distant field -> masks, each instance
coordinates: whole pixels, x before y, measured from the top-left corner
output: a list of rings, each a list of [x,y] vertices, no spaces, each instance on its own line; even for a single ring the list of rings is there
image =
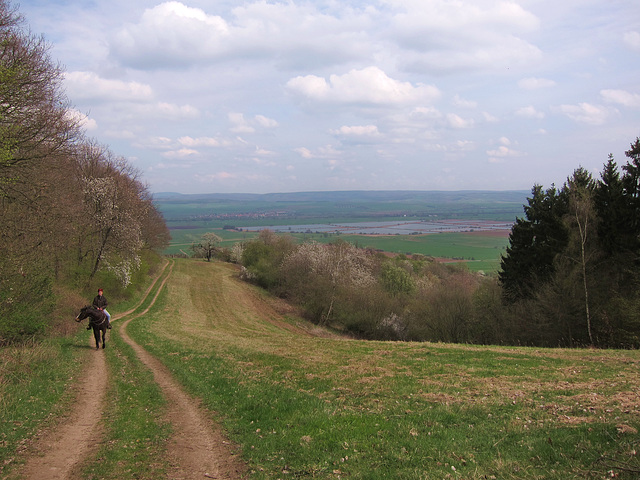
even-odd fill
[[[463,262],[472,271],[496,272],[499,267],[500,258],[508,243],[508,232],[468,232],[466,233],[445,233],[425,235],[377,235],[373,236],[359,235],[311,234],[294,233],[290,235],[300,242],[313,240],[322,243],[328,243],[340,239],[361,247],[367,247],[397,254],[420,254],[439,258],[451,262]],[[220,246],[230,247],[237,242],[255,238],[258,232],[243,232],[229,231],[218,228],[195,228],[188,230],[171,230],[172,242],[164,253],[170,255],[189,253],[189,246],[204,233],[212,231],[224,239]]]
[[[257,232],[227,230],[223,227],[260,227],[350,224],[369,224],[383,221],[392,224],[396,222],[447,221],[472,222],[485,221],[509,223],[522,214],[522,207],[526,200],[527,192],[321,192],[257,195],[242,194],[194,195],[165,194],[155,200],[171,231],[172,241],[165,254],[189,253],[189,246],[207,232],[214,232],[223,238],[222,246],[231,247],[234,243],[254,238]],[[480,232],[397,235],[351,235],[346,228],[339,234],[327,231],[316,233],[317,228],[312,228],[313,233],[289,233],[299,241],[312,240],[328,243],[339,238],[362,247],[369,247],[393,253],[421,254],[464,263],[472,271],[496,272],[499,266],[500,257],[507,245],[508,230],[497,232]]]
[[[368,247],[396,254],[420,254],[437,258],[447,262],[462,262],[472,271],[482,271],[486,273],[494,273],[499,269],[500,258],[508,243],[508,232],[497,234],[493,232],[470,232],[466,233],[447,233],[424,235],[373,236],[353,235],[341,235],[339,238],[361,247]],[[333,241],[338,237],[327,238],[320,235],[305,235],[307,239],[313,239],[320,242]]]

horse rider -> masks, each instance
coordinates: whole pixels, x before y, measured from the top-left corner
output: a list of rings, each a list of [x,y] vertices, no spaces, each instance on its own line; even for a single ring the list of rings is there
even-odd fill
[[[98,294],[93,300],[92,306],[103,312],[107,317],[108,324],[108,328],[111,329],[111,324],[110,322],[111,316],[106,309],[108,303],[106,297],[104,297],[102,288],[98,288]]]

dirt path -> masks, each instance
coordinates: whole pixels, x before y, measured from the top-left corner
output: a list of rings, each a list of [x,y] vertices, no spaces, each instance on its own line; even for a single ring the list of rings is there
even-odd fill
[[[100,413],[104,410],[102,406],[106,391],[105,379],[107,370],[104,352],[100,350],[88,355],[88,363],[84,369],[83,376],[79,381],[77,389],[77,396],[71,414],[52,430],[44,434],[36,440],[35,451],[45,455],[31,457],[20,472],[20,478],[32,480],[60,480],[78,478],[73,470],[100,441],[100,432],[97,428],[100,418]],[[93,350],[94,340],[92,335],[89,347]]]
[[[126,325],[133,319],[147,312],[154,303],[167,278],[165,278],[150,306],[136,317],[130,317],[120,326],[114,323],[114,328],[119,328],[123,338],[136,352],[143,363],[153,371],[154,377],[167,397],[170,408],[167,418],[173,426],[174,434],[168,450],[172,469],[168,476],[172,479],[210,478],[221,479],[240,479],[245,466],[230,451],[230,445],[224,438],[220,430],[201,410],[195,401],[183,392],[163,365],[152,357],[126,334]],[[99,447],[101,437],[99,412],[104,411],[104,400],[107,389],[107,366],[104,351],[100,350],[87,355],[87,364],[77,384],[77,390],[73,411],[54,428],[35,439],[32,450],[39,453],[32,455],[17,473],[18,477],[31,480],[65,480],[82,478],[79,471],[82,461]],[[143,296],[139,304],[129,311],[113,316],[114,321],[131,315],[147,297],[157,281],[157,278]],[[169,263],[168,261],[158,276],[159,279]],[[93,336],[87,346],[93,349]]]
[[[169,407],[168,418],[173,427],[173,433],[168,451],[172,471],[168,473],[170,479],[183,479],[211,478],[218,479],[241,479],[246,469],[243,463],[231,453],[230,443],[226,440],[220,429],[200,407],[194,399],[185,393],[164,365],[131,339],[125,330],[129,322],[146,313],[150,307],[138,315],[127,319],[122,325],[120,330],[123,340],[132,347],[142,362],[153,372],[154,378],[167,398]]]

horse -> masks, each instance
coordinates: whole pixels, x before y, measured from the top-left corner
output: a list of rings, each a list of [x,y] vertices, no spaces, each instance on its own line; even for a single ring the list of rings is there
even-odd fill
[[[108,322],[106,314],[103,311],[99,310],[92,306],[86,306],[81,309],[81,311],[75,319],[77,323],[89,317],[89,327],[93,328],[96,345],[96,350],[100,348],[100,332],[102,332],[102,348],[104,349],[106,345],[105,341],[106,337],[106,333],[108,326]]]

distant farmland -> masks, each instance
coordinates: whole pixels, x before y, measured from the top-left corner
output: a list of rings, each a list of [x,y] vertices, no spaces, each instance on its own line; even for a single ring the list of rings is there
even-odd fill
[[[204,233],[213,231],[223,238],[222,246],[230,247],[235,243],[253,238],[264,228],[292,236],[299,241],[331,242],[339,238],[357,245],[397,254],[420,254],[437,258],[441,261],[462,262],[474,271],[480,270],[490,273],[497,271],[501,254],[506,249],[508,233],[517,216],[521,216],[528,192],[317,192],[261,195],[239,194],[186,195],[174,194],[161,194],[155,200],[171,231],[172,241],[165,254],[188,253],[188,248]]]

